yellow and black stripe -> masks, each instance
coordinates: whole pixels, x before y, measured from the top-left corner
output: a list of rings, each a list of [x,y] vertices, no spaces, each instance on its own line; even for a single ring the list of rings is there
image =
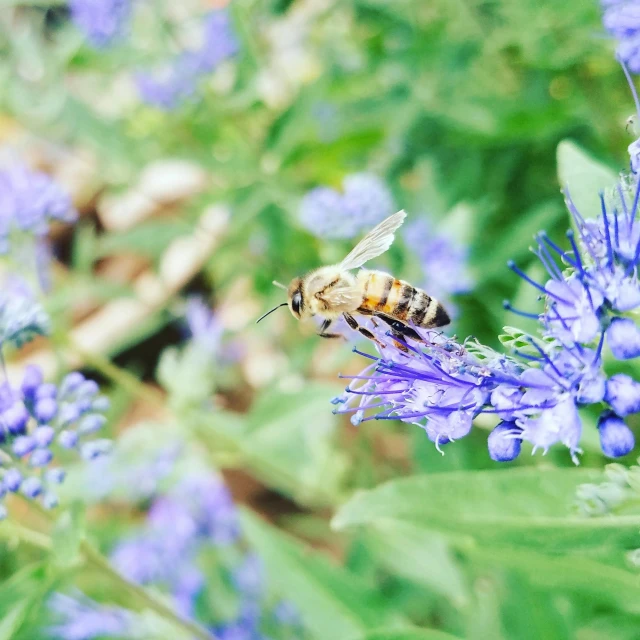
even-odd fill
[[[439,302],[422,291],[405,282],[387,274],[372,271],[367,273],[366,279],[363,284],[363,300],[358,311],[367,315],[378,313],[384,314],[408,324],[423,328],[431,328],[447,325],[450,321],[449,316]]]

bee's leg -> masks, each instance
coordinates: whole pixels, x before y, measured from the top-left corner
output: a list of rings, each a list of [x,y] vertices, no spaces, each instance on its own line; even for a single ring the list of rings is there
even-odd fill
[[[360,332],[364,336],[369,339],[373,341],[381,348],[385,348],[385,345],[378,340],[373,334],[373,333],[364,327],[360,326],[353,316],[345,312],[343,315],[346,321],[351,328]]]
[[[333,321],[327,318],[323,323],[320,329],[320,333],[317,335],[320,337],[333,339],[334,338],[340,338],[345,337],[340,334],[332,333],[326,333],[327,329],[329,328]]]
[[[423,338],[411,327],[392,317],[381,313],[375,313],[375,316],[381,319],[391,327],[393,333],[403,337],[412,339],[420,342],[424,342]]]

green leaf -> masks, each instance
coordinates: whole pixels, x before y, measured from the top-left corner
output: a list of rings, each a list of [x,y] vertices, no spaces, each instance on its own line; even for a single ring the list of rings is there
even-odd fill
[[[358,635],[374,628],[403,624],[402,618],[389,607],[382,596],[372,591],[356,577],[333,563],[322,554],[307,547],[299,541],[283,533],[246,510],[241,513],[244,532],[248,540],[265,562],[270,584],[295,604],[305,624],[317,638],[324,640],[330,638],[347,638]]]
[[[383,629],[370,632],[350,640],[455,640],[457,637],[444,632],[428,629],[419,629],[410,629],[396,630],[392,629],[388,630]]]
[[[385,522],[367,532],[366,539],[371,550],[377,560],[393,572],[448,598],[456,606],[461,607],[468,603],[469,596],[462,572],[450,551],[446,540],[443,536],[403,522]]]
[[[357,525],[377,526],[396,522],[412,524],[425,530],[440,532],[470,545],[499,546],[504,544],[550,551],[578,550],[582,548],[614,547],[633,548],[638,546],[640,515],[613,516],[606,518],[585,518],[572,511],[578,484],[602,480],[601,472],[584,469],[545,469],[539,468],[481,472],[459,472],[417,476],[391,481],[372,490],[358,493],[337,512],[331,524],[338,530]]]
[[[13,575],[0,586],[0,640],[12,640],[25,625],[32,611],[42,600],[44,595],[52,584],[52,580],[45,578],[44,563],[35,563],[24,567]]]
[[[531,550],[502,547],[500,549],[475,547],[462,552],[468,557],[490,567],[502,566],[523,575],[535,585],[547,591],[563,591],[587,593],[600,602],[636,613],[640,613],[640,585],[637,572],[609,565],[592,558],[575,555],[553,556]]]
[[[557,147],[557,162],[558,178],[562,188],[567,188],[576,207],[584,218],[595,218],[600,212],[600,206],[599,193],[614,186],[618,180],[616,173],[611,169],[595,160],[578,146],[570,140],[562,140]]]

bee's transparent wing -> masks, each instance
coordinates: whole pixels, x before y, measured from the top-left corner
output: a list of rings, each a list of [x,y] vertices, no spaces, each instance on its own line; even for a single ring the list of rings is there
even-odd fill
[[[340,264],[341,268],[346,270],[358,268],[368,261],[382,254],[387,251],[393,242],[394,238],[394,233],[402,224],[406,216],[405,210],[401,210],[387,218],[379,224],[367,234],[345,258]]]

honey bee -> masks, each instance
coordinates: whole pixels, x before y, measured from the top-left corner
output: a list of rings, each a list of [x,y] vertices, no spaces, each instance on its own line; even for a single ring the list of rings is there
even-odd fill
[[[261,317],[258,322],[280,307],[288,306],[293,316],[299,320],[318,315],[324,320],[318,335],[324,338],[338,338],[342,335],[329,332],[331,324],[342,315],[350,327],[384,348],[371,331],[359,325],[353,314],[378,317],[390,326],[392,334],[400,338],[409,337],[416,340],[423,340],[413,328],[433,328],[447,325],[451,320],[440,302],[422,290],[385,272],[361,269],[366,262],[386,252],[393,242],[395,232],[405,220],[407,214],[402,210],[387,218],[370,231],[339,264],[319,268],[301,277],[295,277],[287,287],[274,281],[275,285],[287,290],[288,301],[275,307]],[[355,274],[350,272],[356,269],[360,270]]]

